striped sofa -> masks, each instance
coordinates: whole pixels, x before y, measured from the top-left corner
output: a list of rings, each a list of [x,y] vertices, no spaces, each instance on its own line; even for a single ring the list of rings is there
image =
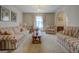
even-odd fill
[[[79,28],[77,27],[65,27],[64,31],[60,32],[57,33],[58,41],[58,42],[64,46],[68,51],[72,53],[76,53],[79,52]]]
[[[25,28],[19,27],[9,27],[5,28],[0,28],[0,50],[13,50],[17,48],[18,48],[19,45],[24,41],[23,38],[28,32]]]

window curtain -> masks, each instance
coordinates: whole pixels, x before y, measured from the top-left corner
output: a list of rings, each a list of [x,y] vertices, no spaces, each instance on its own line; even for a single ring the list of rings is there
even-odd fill
[[[43,30],[45,30],[46,24],[46,16],[45,15],[41,16],[43,17]]]

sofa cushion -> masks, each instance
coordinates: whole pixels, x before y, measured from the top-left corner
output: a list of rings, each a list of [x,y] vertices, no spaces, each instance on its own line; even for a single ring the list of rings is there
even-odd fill
[[[10,28],[0,28],[0,35],[7,35],[14,34],[14,33],[13,29],[9,27]]]
[[[71,37],[71,38],[66,39],[67,44],[69,41],[73,41],[78,39],[76,38]]]
[[[16,34],[20,33],[20,27],[15,27],[13,28],[14,30],[15,35]]]
[[[78,31],[78,28],[75,28],[73,33],[73,37],[75,37]]]
[[[75,39],[71,40],[68,42],[68,43],[70,47],[70,48],[72,51],[73,52],[75,52],[76,49],[77,51],[76,47],[77,49],[77,45],[79,45],[79,40]],[[72,47],[72,50],[71,48]]]
[[[20,34],[25,32],[29,32],[28,31],[26,28],[22,27],[14,27],[14,29],[13,29],[15,34]]]
[[[75,33],[74,37],[78,38],[79,34],[79,29],[76,34]]]
[[[21,38],[22,40],[23,35],[24,34],[17,34],[16,33],[15,38],[17,41],[18,42]]]

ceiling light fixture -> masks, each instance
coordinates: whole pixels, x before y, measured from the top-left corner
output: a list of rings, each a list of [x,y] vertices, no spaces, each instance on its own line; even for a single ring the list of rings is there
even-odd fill
[[[40,13],[41,9],[40,10],[40,5],[36,6],[38,7],[37,10],[38,13]]]
[[[40,12],[42,10],[38,8],[37,11]]]

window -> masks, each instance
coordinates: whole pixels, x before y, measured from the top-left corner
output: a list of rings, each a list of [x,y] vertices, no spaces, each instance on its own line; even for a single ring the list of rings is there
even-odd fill
[[[37,28],[42,29],[43,27],[43,20],[42,16],[36,16],[35,24],[35,28]]]
[[[0,13],[1,17],[1,21],[10,21],[10,10],[8,10],[8,9],[4,7],[0,7],[1,11],[0,9],[1,15]]]

